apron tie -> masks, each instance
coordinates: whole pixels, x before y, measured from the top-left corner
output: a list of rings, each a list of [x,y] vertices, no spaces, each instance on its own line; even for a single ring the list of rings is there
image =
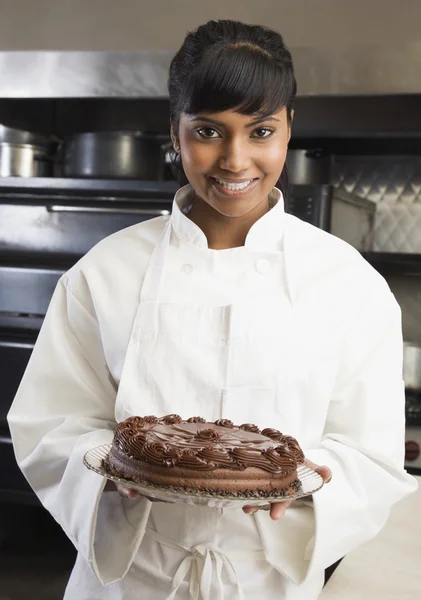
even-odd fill
[[[265,560],[264,551],[233,552],[228,555],[219,548],[211,544],[201,544],[191,548],[186,547],[171,540],[147,527],[146,534],[159,543],[171,548],[188,553],[178,568],[172,580],[172,592],[165,600],[174,600],[179,588],[190,570],[189,593],[191,600],[216,600],[211,595],[212,576],[215,572],[218,588],[218,600],[224,600],[222,573],[224,567],[230,572],[233,582],[237,585],[238,595],[238,600],[244,600],[244,594],[241,588],[232,560]]]

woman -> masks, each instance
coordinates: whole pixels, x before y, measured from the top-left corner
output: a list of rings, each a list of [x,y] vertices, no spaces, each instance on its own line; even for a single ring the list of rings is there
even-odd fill
[[[265,28],[228,21],[209,22],[188,36],[171,64],[169,80],[172,141],[189,184],[175,196],[172,215],[137,225],[103,240],[62,278],[55,292],[44,325],[9,416],[17,460],[29,483],[78,549],[78,557],[64,597],[69,600],[117,599],[255,599],[316,600],[322,587],[324,569],[382,529],[392,505],[416,488],[403,468],[404,401],[401,371],[402,349],[400,311],[384,280],[347,244],[284,213],[283,194],[274,187],[282,174],[290,136],[296,87],[291,57],[280,35]],[[103,494],[106,482],[81,464],[86,450],[111,441],[116,423],[133,414],[164,414],[177,412],[186,418],[197,414],[212,420],[223,418],[277,428],[297,438],[313,462],[327,481],[333,471],[333,481],[306,501],[272,506],[272,513],[215,509],[154,502],[122,488]]]

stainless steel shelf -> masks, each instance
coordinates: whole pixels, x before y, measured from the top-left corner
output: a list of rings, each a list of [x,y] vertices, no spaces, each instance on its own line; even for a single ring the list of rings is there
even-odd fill
[[[31,204],[35,200],[41,196],[46,196],[50,200],[59,200],[64,197],[66,201],[74,199],[79,202],[84,199],[88,201],[111,201],[115,200],[120,201],[135,202],[141,200],[157,201],[172,200],[175,193],[179,188],[179,184],[174,181],[153,181],[133,180],[83,179],[44,177],[32,178],[6,177],[0,179],[0,202],[27,203]]]
[[[421,276],[421,254],[390,253],[372,252],[363,253],[364,258],[383,275],[394,275],[417,276]]]

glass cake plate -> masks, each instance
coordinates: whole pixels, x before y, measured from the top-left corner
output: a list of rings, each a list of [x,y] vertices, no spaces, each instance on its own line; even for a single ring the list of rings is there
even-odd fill
[[[285,496],[279,495],[256,497],[248,497],[244,495],[212,495],[202,492],[189,492],[170,487],[166,487],[150,484],[146,482],[140,483],[111,475],[103,465],[112,444],[106,444],[92,449],[85,454],[83,462],[87,468],[106,478],[124,485],[137,491],[141,494],[162,501],[192,505],[199,505],[216,508],[240,508],[247,505],[260,507],[264,509],[269,509],[269,503],[290,500],[296,500],[312,494],[319,490],[323,485],[323,479],[317,472],[304,464],[297,467],[298,478],[301,484],[299,490],[294,494]]]

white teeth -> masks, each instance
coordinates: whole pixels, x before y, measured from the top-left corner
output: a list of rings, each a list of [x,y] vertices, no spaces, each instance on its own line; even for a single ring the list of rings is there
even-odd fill
[[[233,191],[245,189],[253,180],[250,180],[239,183],[230,183],[222,180],[216,179],[217,182],[225,188]]]

